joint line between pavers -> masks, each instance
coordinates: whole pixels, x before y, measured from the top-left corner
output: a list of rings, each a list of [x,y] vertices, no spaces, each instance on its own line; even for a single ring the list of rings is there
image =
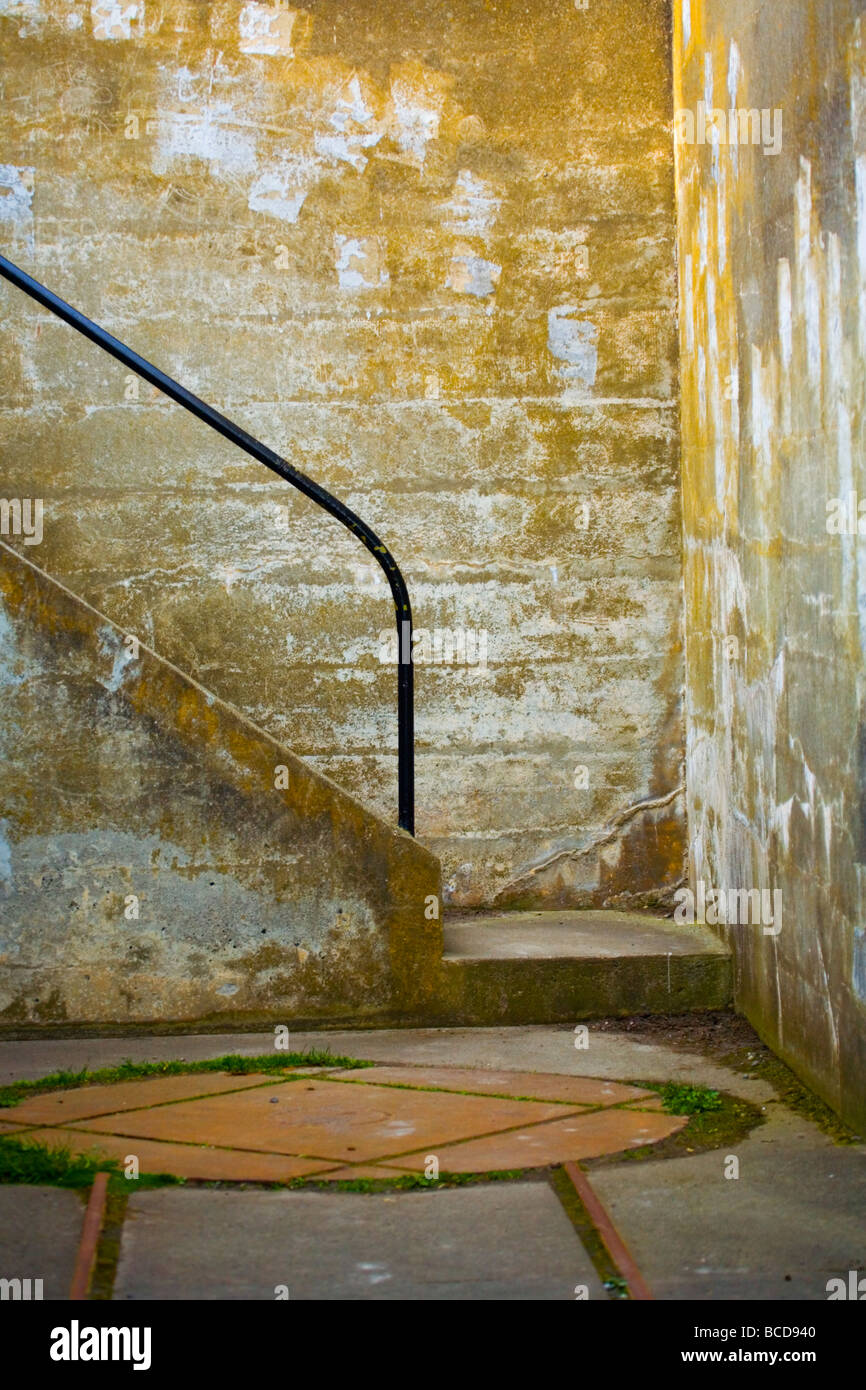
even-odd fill
[[[121,1130],[101,1130],[77,1128],[75,1124],[68,1123],[63,1126],[37,1126],[41,1128],[66,1129],[82,1136],[92,1135],[110,1138],[120,1138],[143,1143],[157,1143],[174,1144],[182,1148],[205,1148],[217,1152],[249,1154],[263,1154],[283,1158],[293,1158],[326,1163],[336,1166],[344,1163],[375,1164],[413,1154],[417,1151],[417,1145],[402,1150],[373,1155],[357,1160],[328,1157],[295,1151],[289,1152],[266,1149],[255,1149],[239,1146],[204,1144],[198,1141],[129,1134]],[[526,1121],[500,1129],[476,1132],[462,1137],[430,1142],[426,1147],[447,1147],[510,1134],[558,1122],[562,1117],[550,1117],[544,1120]],[[592,1112],[573,1110],[568,1112],[576,1118]]]
[[[272,1157],[289,1160],[296,1159],[313,1162],[320,1162],[334,1168],[354,1161],[331,1156],[263,1149],[253,1149],[214,1144],[205,1144],[197,1140],[168,1138],[137,1135],[115,1130],[78,1129],[72,1123],[64,1126],[36,1125],[35,1130],[50,1128],[58,1131],[67,1130],[82,1138],[89,1136],[128,1140],[132,1143],[149,1144],[163,1144],[181,1149],[205,1150],[209,1152]],[[365,1166],[379,1161],[375,1159],[356,1160]]]
[[[299,1080],[322,1079],[317,1076],[312,1078],[308,1073],[293,1075],[268,1077],[259,1082],[245,1086],[239,1086],[226,1090],[182,1096],[167,1100],[149,1102],[142,1105],[126,1109],[101,1111],[80,1115],[73,1122],[67,1119],[27,1122],[21,1125],[20,1129],[69,1128],[76,1124],[98,1120],[109,1119],[115,1115],[137,1115],[147,1111],[195,1101],[222,1098],[254,1091],[268,1085],[279,1085]],[[68,1088],[71,1093],[85,1088]],[[4,1137],[0,1129],[0,1138]]]
[[[477,1091],[452,1087],[415,1085],[403,1083],[343,1076],[331,1075],[328,1080],[340,1084],[378,1086],[429,1093],[453,1094],[526,1103],[561,1105],[571,1109],[579,1108],[586,1113],[602,1110],[617,1109],[631,1105],[635,1106],[639,1105],[639,1100],[626,1100],[616,1101],[609,1104],[562,1100],[553,1098],[488,1091]],[[613,1082],[614,1086],[624,1084]],[[572,1080],[582,1078],[569,1077]]]

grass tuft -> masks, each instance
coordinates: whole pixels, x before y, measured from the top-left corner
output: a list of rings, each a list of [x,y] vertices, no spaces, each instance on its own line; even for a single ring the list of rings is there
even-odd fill
[[[128,1059],[113,1067],[90,1071],[86,1068],[79,1071],[60,1070],[35,1080],[14,1082],[0,1088],[0,1109],[13,1107],[28,1097],[49,1092],[92,1085],[113,1083],[159,1076],[201,1073],[224,1072],[234,1075],[280,1072],[296,1067],[313,1066],[347,1069],[355,1069],[373,1066],[373,1062],[333,1055],[327,1050],[313,1050],[306,1052],[278,1052],[249,1056],[234,1054],[198,1061],[134,1062]]]
[[[723,1104],[719,1091],[700,1086],[668,1082],[659,1088],[665,1109],[668,1113],[676,1115],[698,1115],[722,1110]]]

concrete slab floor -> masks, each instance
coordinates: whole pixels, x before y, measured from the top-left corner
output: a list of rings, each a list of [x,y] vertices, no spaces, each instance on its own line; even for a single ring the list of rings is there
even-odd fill
[[[780,1106],[773,1106],[768,1122],[730,1150],[709,1152],[684,1159],[617,1165],[590,1172],[591,1184],[608,1209],[657,1299],[678,1300],[826,1300],[826,1281],[854,1270],[866,1273],[866,1147],[837,1146],[812,1125]],[[725,1177],[730,1156],[739,1160],[739,1177]]]
[[[85,1208],[81,1198],[76,1192],[53,1187],[0,1186],[0,1278],[42,1280],[42,1296],[44,1300],[62,1300],[68,1297],[74,1269]],[[31,1284],[31,1297],[36,1298],[35,1286]]]
[[[716,1057],[701,1056],[687,1036],[627,1020],[588,1027],[585,1049],[569,1027],[292,1031],[291,1048],[322,1047],[405,1069],[452,1066],[621,1081],[678,1080],[722,1088],[766,1108],[768,1122],[736,1146],[740,1177],[725,1179],[723,1151],[672,1159],[614,1164],[591,1171],[591,1180],[629,1245],[655,1297],[670,1300],[826,1299],[826,1280],[866,1266],[866,1144],[842,1148],[776,1100],[771,1085],[717,1059],[737,1047],[716,1047]],[[557,1237],[550,1260],[537,1252],[521,1264],[521,1250],[544,1225],[533,1205],[548,1201],[524,1191],[553,1193],[541,1182],[426,1193],[358,1194],[165,1191],[136,1194],[129,1209],[139,1213],[125,1238],[116,1298],[150,1297],[163,1268],[166,1281],[155,1297],[272,1298],[274,1284],[288,1284],[291,1298],[574,1298],[573,1285],[590,1282],[590,1275],[568,1275],[575,1258]],[[129,1056],[138,1060],[271,1052],[273,1033],[0,1042],[0,1081],[43,1074],[55,1068],[112,1065]],[[210,1283],[205,1273],[226,1231],[210,1232],[196,1214],[206,1200],[229,1199],[234,1204],[277,1198],[291,1202],[299,1233],[288,1260],[267,1243],[263,1222],[261,1269],[231,1268],[230,1249],[245,1249],[241,1215],[230,1217],[232,1232]],[[447,1225],[462,1199],[491,1203],[493,1229],[503,1232],[505,1264],[475,1263],[469,1245],[484,1239],[475,1220]],[[158,1243],[159,1213],[192,1198],[167,1267]],[[0,1198],[16,1206],[23,1189],[0,1189]],[[445,1249],[447,1231],[453,1234],[456,1253]],[[259,1217],[250,1215],[254,1250]],[[363,1278],[390,1274],[378,1285]],[[573,1228],[559,1208],[571,1241]],[[319,1240],[322,1259],[310,1253]]]
[[[743,1074],[675,1046],[634,1037],[625,1032],[594,1030],[591,1021],[587,1026],[586,1048],[574,1047],[584,1037],[565,1025],[476,1028],[290,1030],[291,1049],[329,1048],[332,1052],[397,1065],[447,1065],[542,1072],[625,1080],[679,1080],[726,1089],[760,1105],[773,1097],[765,1082],[744,1080]],[[0,1084],[37,1077],[60,1068],[96,1068],[116,1065],[125,1059],[154,1061],[174,1059],[199,1060],[234,1052],[245,1056],[267,1053],[274,1049],[274,1032],[254,1033],[0,1041]]]
[[[430,1193],[360,1194],[183,1191],[170,1189],[140,1193],[130,1200],[115,1287],[115,1299],[275,1299],[281,1285],[291,1300],[410,1300],[414,1301],[575,1300],[575,1286],[585,1285],[590,1299],[607,1297],[555,1193],[544,1183],[519,1183]]]

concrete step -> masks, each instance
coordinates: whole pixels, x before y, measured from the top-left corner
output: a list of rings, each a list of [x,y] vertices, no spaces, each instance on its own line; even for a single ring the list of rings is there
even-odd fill
[[[666,1013],[725,1008],[732,1002],[732,969],[729,949],[706,927],[675,925],[671,920],[642,914],[608,911],[537,911],[494,915],[482,914],[445,920],[441,999],[443,1019],[463,1023],[546,1023],[615,1015]]]

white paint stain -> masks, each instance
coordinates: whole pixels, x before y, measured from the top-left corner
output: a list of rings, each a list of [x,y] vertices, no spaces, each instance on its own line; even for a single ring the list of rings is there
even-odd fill
[[[275,218],[292,224],[296,223],[308,193],[320,177],[321,171],[314,161],[297,161],[281,167],[263,170],[252,184],[248,197],[248,206],[253,211],[263,212]]]
[[[122,639],[120,634],[112,628],[104,627],[98,633],[101,655],[112,658],[112,669],[108,677],[97,676],[98,681],[110,693],[118,693],[123,683],[126,669],[134,659],[131,651]]]
[[[36,674],[30,663],[24,659],[20,651],[15,631],[4,607],[0,606],[0,689],[11,688],[24,684]]]
[[[478,297],[484,297],[493,293],[501,275],[501,265],[471,254],[455,254],[451,260],[446,286],[458,293],[468,294]]]
[[[777,278],[778,321],[781,361],[786,370],[791,367],[793,344],[792,303],[792,294],[790,265],[787,259],[781,259],[778,264]]]
[[[699,256],[699,268],[701,272],[708,268],[708,256],[709,234],[708,213],[706,197],[702,194],[700,201],[698,230]]]
[[[388,115],[388,128],[397,146],[411,161],[419,166],[423,165],[429,143],[438,137],[445,98],[441,75],[410,64],[411,70],[395,74],[391,79]]]
[[[369,161],[364,151],[374,148],[382,139],[383,129],[372,106],[365,97],[358,74],[354,74],[351,79],[338,90],[328,120],[329,130],[317,132],[314,138],[316,153],[331,161],[347,163],[361,173]]]
[[[810,251],[812,202],[811,181],[811,163],[801,156],[800,161],[800,174],[795,191],[795,219],[797,268],[799,275],[803,275],[808,262]]]
[[[11,884],[13,876],[12,869],[11,845],[7,837],[8,822],[0,818],[0,881]]]
[[[444,227],[456,235],[477,237],[485,241],[489,239],[502,202],[488,183],[475,175],[468,169],[458,171],[453,192],[445,207]]]
[[[374,1285],[389,1281],[392,1277],[391,1273],[387,1271],[387,1266],[377,1263],[372,1263],[362,1262],[357,1264],[357,1269],[365,1274],[368,1283]]]
[[[144,18],[144,5],[141,0],[134,0],[125,4],[120,0],[92,0],[90,9],[93,37],[97,40],[129,40],[133,34],[133,24],[142,25]]]
[[[32,219],[32,204],[35,182],[35,169],[30,166],[19,166],[0,164],[0,222],[5,222],[15,225],[29,227]]]
[[[239,18],[240,52],[247,55],[294,57],[293,35],[299,12],[283,6],[270,6],[259,3],[247,3],[242,9]]]
[[[682,317],[685,327],[685,340],[686,352],[691,355],[694,351],[695,341],[693,283],[693,258],[690,253],[684,257],[682,279],[683,303],[683,313]]]
[[[548,314],[548,347],[551,354],[566,365],[558,369],[561,376],[570,384],[590,387],[594,385],[597,372],[598,346],[598,327],[591,322],[572,317],[581,311],[571,304],[553,307]]]
[[[737,95],[740,75],[742,70],[740,51],[735,40],[731,40],[729,47],[729,55],[727,83],[729,102],[731,108],[737,108]]]
[[[720,167],[719,178],[716,188],[716,219],[719,275],[723,275],[726,267],[728,250],[727,243],[727,195],[725,165]]]
[[[218,174],[223,171],[234,174],[253,171],[256,161],[256,146],[254,134],[234,123],[234,113],[228,103],[218,102],[197,113],[170,113],[159,122],[158,137],[153,159],[153,171],[160,175],[165,174],[176,161],[192,158],[200,159],[209,165],[212,173]]]
[[[866,155],[861,155],[856,159],[855,171],[857,238],[856,242],[860,284],[859,299],[859,335],[861,356],[866,354]]]
[[[24,20],[32,18],[44,19],[44,12],[41,5],[41,0],[0,0],[0,15],[8,15],[12,17],[19,17]]]
[[[340,287],[344,289],[366,289],[381,288],[389,283],[389,273],[384,263],[384,249],[379,239],[374,237],[358,238],[336,233],[334,239],[336,268]]]

